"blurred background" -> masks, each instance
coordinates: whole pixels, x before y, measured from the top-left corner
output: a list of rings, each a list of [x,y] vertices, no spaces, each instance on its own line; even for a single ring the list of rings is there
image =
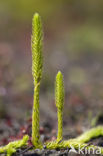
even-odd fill
[[[91,124],[95,124],[94,117],[101,116],[100,121],[102,122],[103,117],[102,117],[101,113],[103,109],[103,0],[85,0],[87,1],[79,0],[35,0],[16,0],[18,1],[10,0],[0,0],[0,119],[12,118],[21,122],[31,117],[32,108],[33,100],[33,81],[31,69],[31,40],[32,18],[34,13],[38,12],[41,16],[43,24],[44,36],[44,44],[43,48],[44,62],[43,76],[41,85],[40,98],[40,109],[41,121],[42,123],[48,120],[48,122],[53,121],[52,124],[57,125],[56,109],[55,105],[54,96],[54,86],[55,76],[58,70],[61,70],[64,76],[65,92],[64,127],[71,127],[75,126],[79,131],[81,126],[91,126]]]

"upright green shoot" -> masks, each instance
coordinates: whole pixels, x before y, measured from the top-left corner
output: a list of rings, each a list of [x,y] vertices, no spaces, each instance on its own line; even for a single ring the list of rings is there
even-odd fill
[[[32,142],[35,147],[36,147],[40,146],[40,142],[39,125],[39,97],[40,85],[42,74],[43,59],[42,58],[42,26],[40,17],[38,13],[36,13],[33,18],[32,25],[32,40],[31,44],[32,48],[32,72],[34,83],[34,100],[33,104],[32,121]]]
[[[55,89],[55,100],[57,109],[58,119],[58,129],[57,140],[58,142],[62,140],[63,138],[63,114],[64,100],[64,90],[63,77],[62,73],[59,71],[57,74],[56,78]]]

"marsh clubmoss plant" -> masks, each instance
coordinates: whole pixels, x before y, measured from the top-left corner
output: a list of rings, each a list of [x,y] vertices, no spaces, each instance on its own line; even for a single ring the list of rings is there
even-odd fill
[[[36,13],[33,18],[32,25],[32,37],[31,41],[32,51],[32,72],[34,83],[34,100],[32,114],[32,142],[35,147],[37,147],[41,144],[40,142],[39,125],[39,97],[40,85],[42,74],[42,68],[43,64],[42,55],[42,26],[40,17],[38,13]]]
[[[64,100],[64,90],[63,77],[62,73],[59,71],[56,76],[55,89],[55,100],[57,109],[58,123],[58,131],[57,138],[57,142],[61,141],[63,138],[63,114]]]
[[[62,140],[63,138],[62,134],[63,134],[63,117],[64,97],[64,91],[63,76],[61,72],[58,72],[56,77],[55,88],[55,101],[57,109],[58,119],[58,131],[57,140],[55,141],[45,142],[44,144],[47,149],[55,149],[60,148],[58,149],[68,148],[70,149],[72,145],[72,147],[77,150],[80,149],[85,150],[90,152],[90,148],[92,151],[94,148],[95,152],[97,150],[101,152],[100,154],[103,155],[103,147],[96,146],[92,145],[89,145],[87,142],[91,140],[92,138],[96,138],[100,136],[103,136],[103,126],[99,126],[91,129],[84,133],[78,137],[73,139],[66,140]],[[40,16],[36,13],[33,18],[32,27],[32,40],[31,44],[32,48],[32,72],[34,83],[34,99],[32,117],[32,142],[34,146],[34,148],[38,148],[40,149],[44,147],[42,143],[41,145],[40,139],[39,128],[39,98],[40,84],[42,76],[42,68],[43,64],[42,51],[42,26]],[[11,156],[12,154],[16,152],[17,149],[24,147],[28,145],[29,136],[27,135],[25,135],[21,140],[10,142],[8,145],[0,147],[0,154],[2,153],[6,153],[7,156]]]
[[[29,136],[27,135],[26,134],[23,138],[23,139],[11,142],[7,145],[2,147],[0,147],[0,153],[6,153],[7,156],[11,156],[14,152],[15,153],[18,148],[24,147],[28,145],[27,143],[29,139]]]

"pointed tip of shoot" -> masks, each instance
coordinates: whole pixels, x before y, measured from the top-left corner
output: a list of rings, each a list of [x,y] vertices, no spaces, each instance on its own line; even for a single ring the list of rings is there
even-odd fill
[[[60,70],[59,70],[57,74],[62,74]]]
[[[57,76],[57,78],[62,77],[64,76],[62,75],[61,71],[58,71],[56,78]]]
[[[37,28],[38,30],[38,26],[42,25],[41,24],[41,19],[39,14],[37,13],[36,12],[33,16],[33,20],[32,24],[34,25],[35,29]],[[33,30],[34,30],[34,29],[33,28]]]
[[[33,20],[37,20],[40,19],[40,15],[37,13],[35,13],[33,17]]]
[[[39,16],[38,12],[37,14],[36,12],[34,15],[35,18],[38,18]]]

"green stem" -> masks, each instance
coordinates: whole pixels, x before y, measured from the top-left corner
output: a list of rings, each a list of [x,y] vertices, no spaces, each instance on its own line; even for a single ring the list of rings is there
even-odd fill
[[[29,137],[30,136],[26,135],[24,137],[23,135],[23,139],[11,142],[7,145],[2,147],[0,147],[0,153],[7,153],[7,156],[11,156],[14,152],[15,153],[17,149],[27,145],[28,139],[29,141]]]
[[[62,140],[63,138],[63,111],[62,110],[58,108],[57,110],[58,116],[58,131],[57,140],[58,142]]]
[[[100,153],[101,154],[103,154],[103,147],[93,146],[95,145],[90,145],[83,143],[81,143],[77,141],[74,139],[70,139],[70,140],[59,142],[61,143],[57,143],[57,141],[53,142],[46,143],[46,148],[49,149],[62,149],[71,148],[71,147],[75,150],[76,150],[77,153],[80,149],[84,152],[86,151],[87,153],[87,150],[89,154],[90,150],[92,153],[92,151],[96,152],[97,149]],[[81,152],[80,154],[82,154]]]
[[[40,83],[37,83],[34,88],[34,102],[33,106],[32,119],[32,142],[35,147],[41,146],[40,145],[40,140],[39,127],[39,123],[40,119],[39,114],[39,95],[40,87]]]
[[[98,146],[90,145],[85,142],[87,142],[94,138],[96,138],[100,136],[103,136],[103,126],[99,126],[94,128],[93,128],[82,134],[78,137],[73,139],[66,140],[59,142],[55,141],[51,142],[48,142],[45,144],[47,149],[54,149],[58,148],[61,149],[70,148],[72,147],[78,151],[80,149],[82,149],[82,151],[86,149],[87,152],[87,149],[89,153],[91,149],[92,152],[93,150],[96,151],[102,152],[100,153],[103,154],[103,147]]]
[[[31,43],[32,47],[32,72],[34,83],[34,100],[33,104],[32,121],[32,142],[35,147],[36,148],[40,148],[41,144],[40,142],[39,125],[39,96],[40,87],[40,83],[42,76],[43,57],[42,56],[42,25],[40,17],[38,13],[36,13],[33,18],[32,27],[32,45]]]
[[[62,73],[59,71],[56,76],[55,89],[55,101],[57,109],[58,123],[58,131],[57,138],[57,142],[61,141],[63,137],[63,114],[64,100],[64,90],[63,77]]]
[[[78,142],[85,143],[89,141],[93,138],[96,138],[100,136],[103,136],[103,126],[98,126],[94,128],[93,128],[82,134],[76,138],[75,138]]]

